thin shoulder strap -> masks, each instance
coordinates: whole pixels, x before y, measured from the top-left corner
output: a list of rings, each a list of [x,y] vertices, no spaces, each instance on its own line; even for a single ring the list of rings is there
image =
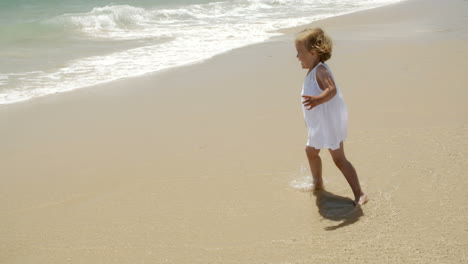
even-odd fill
[[[325,63],[321,63],[327,70],[329,73],[333,81],[335,81],[335,79],[331,70],[329,66]]]
[[[313,69],[311,73],[312,76],[315,81],[317,80],[316,73],[319,66],[323,64],[322,62],[319,62]]]

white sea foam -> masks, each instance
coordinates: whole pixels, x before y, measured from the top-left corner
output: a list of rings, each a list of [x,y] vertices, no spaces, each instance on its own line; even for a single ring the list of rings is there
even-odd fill
[[[66,14],[46,21],[46,23],[53,24],[60,24],[69,29],[97,38],[104,38],[117,40],[130,39],[134,39],[161,36],[161,31],[157,31],[152,26],[155,18],[150,11],[143,8],[136,7],[125,5],[110,6],[98,7],[87,13],[71,14]]]
[[[81,58],[60,63],[64,66],[58,68],[40,69],[34,72],[12,73],[4,73],[0,75],[0,105],[26,100],[30,98],[81,88],[122,78],[130,77],[205,60],[217,54],[243,46],[263,41],[278,34],[274,30],[305,24],[315,20],[399,1],[398,0],[320,1],[294,0],[237,0],[233,1],[212,2],[207,4],[189,5],[172,8],[146,8],[124,5],[97,7],[86,13],[65,14],[43,21],[44,24],[62,25],[73,35],[81,36],[81,41],[89,41],[91,46],[97,41],[103,40],[118,44],[123,41],[134,41],[136,47],[99,55]],[[79,49],[69,51],[80,53]]]
[[[9,77],[6,75],[0,75],[0,85],[4,85],[7,84]]]
[[[300,179],[297,179],[290,182],[291,187],[292,187],[299,190],[307,192],[313,190],[313,186],[312,177],[308,176]]]
[[[298,172],[293,175],[293,179],[290,182],[290,186],[301,191],[306,191],[304,192],[312,191],[313,189],[313,180],[311,176],[310,175],[310,171],[306,165],[301,165],[299,172]]]

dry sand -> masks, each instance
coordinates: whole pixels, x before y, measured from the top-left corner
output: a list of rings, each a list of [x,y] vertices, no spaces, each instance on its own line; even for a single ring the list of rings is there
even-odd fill
[[[467,161],[468,141],[467,71],[468,67],[468,1],[415,0],[316,22],[313,26],[322,26],[335,40],[335,51],[330,63],[345,98],[350,116],[349,137],[345,144],[347,155],[356,167],[363,187],[372,200],[361,209],[350,206],[352,193],[344,178],[334,166],[327,151],[322,151],[327,192],[319,196],[291,187],[291,183],[307,181],[309,176],[304,150],[306,131],[303,123],[299,96],[304,73],[295,57],[292,30],[285,30],[286,35],[268,42],[232,51],[202,63],[143,77],[118,81],[110,84],[0,107],[1,172],[0,201],[0,263],[227,263],[468,263]]]

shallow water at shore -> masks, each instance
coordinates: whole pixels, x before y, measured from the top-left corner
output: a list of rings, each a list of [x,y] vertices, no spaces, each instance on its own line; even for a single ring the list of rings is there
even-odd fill
[[[5,1],[0,12],[0,55],[3,59],[0,63],[0,104],[14,103],[32,98],[99,84],[122,78],[131,77],[205,60],[217,54],[247,45],[267,40],[271,37],[279,34],[275,30],[309,23],[316,20],[380,6],[399,1],[395,0],[326,1],[259,0],[215,1],[200,0],[196,1],[159,1],[155,2],[143,0],[133,1],[82,1],[70,0],[57,3],[53,1],[38,2],[24,0],[18,6]]]

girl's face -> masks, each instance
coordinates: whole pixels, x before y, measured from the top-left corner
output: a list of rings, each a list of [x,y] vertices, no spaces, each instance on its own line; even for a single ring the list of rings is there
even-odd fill
[[[296,56],[301,63],[302,68],[305,69],[310,69],[317,63],[318,59],[318,55],[316,51],[314,50],[309,51],[303,42],[299,42],[297,43],[296,44],[297,56]]]

